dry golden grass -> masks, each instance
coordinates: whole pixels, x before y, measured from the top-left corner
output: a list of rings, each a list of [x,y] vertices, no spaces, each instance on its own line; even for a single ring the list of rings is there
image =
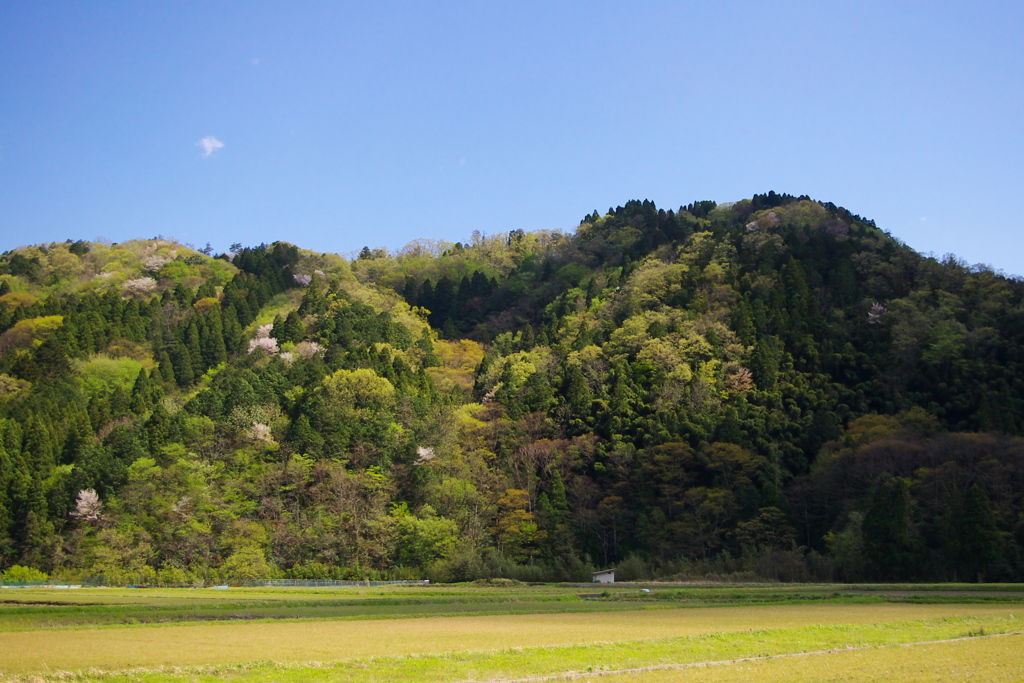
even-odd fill
[[[963,616],[1005,616],[1021,610],[1019,605],[995,605],[817,604],[744,607],[642,610],[607,613],[442,617],[357,621],[327,621],[232,623],[116,628],[43,630],[0,633],[0,673],[25,673],[70,670],[226,664],[265,660],[294,662],[466,651],[490,651],[513,647],[553,646],[599,642],[617,642],[764,629],[780,629],[819,624],[862,624]]]
[[[666,670],[645,671],[627,674],[579,677],[576,681],[599,681],[603,683],[624,683],[628,681],[643,681],[653,683],[682,683],[699,681],[703,683],[777,683],[796,681],[891,682],[912,683],[940,681],[982,681],[986,683],[1017,682],[1024,680],[1024,635],[1013,635],[970,639],[951,642],[876,648],[784,657]]]

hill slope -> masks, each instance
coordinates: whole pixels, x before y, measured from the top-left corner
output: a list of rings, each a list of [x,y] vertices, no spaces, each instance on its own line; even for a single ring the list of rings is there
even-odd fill
[[[667,212],[644,200],[584,218],[577,231],[474,235],[467,245],[418,241],[396,254],[366,248],[352,261],[276,243],[213,258],[164,240],[109,246],[81,242],[19,249],[0,258],[0,434],[0,563],[135,582],[382,575],[460,579],[502,574],[524,578],[585,578],[590,566],[617,563],[634,576],[743,571],[776,578],[1024,578],[1024,443],[1019,439],[1024,393],[1024,285],[986,270],[923,257],[858,216],[831,204],[771,193],[728,205],[699,202]]]

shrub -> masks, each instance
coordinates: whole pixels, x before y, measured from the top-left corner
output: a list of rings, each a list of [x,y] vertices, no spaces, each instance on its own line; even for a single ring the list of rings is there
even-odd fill
[[[40,583],[50,579],[47,574],[34,568],[18,565],[14,565],[3,572],[0,576],[0,583],[11,585],[12,584]]]

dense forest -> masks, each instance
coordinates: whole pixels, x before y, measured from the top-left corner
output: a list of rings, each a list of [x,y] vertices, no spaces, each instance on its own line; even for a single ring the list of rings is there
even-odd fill
[[[79,241],[18,248],[0,256],[0,569],[8,578],[43,575],[115,583],[179,585],[267,578],[426,578],[446,582],[500,576],[528,580],[585,580],[595,568],[617,566],[624,579],[725,576],[788,580],[1024,580],[1024,282],[956,259],[923,257],[867,220],[833,204],[773,192],[734,203],[697,202],[668,211],[641,200],[585,216],[575,231],[474,233],[465,244],[419,240],[396,252],[367,246],[350,258],[307,251],[287,243],[242,247],[217,255],[162,238],[115,244]]]

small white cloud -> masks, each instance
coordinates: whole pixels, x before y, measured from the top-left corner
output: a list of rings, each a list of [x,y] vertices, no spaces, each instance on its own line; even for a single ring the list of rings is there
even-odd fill
[[[202,156],[206,158],[210,157],[215,151],[224,147],[224,143],[215,137],[213,136],[206,136],[200,140],[197,144],[203,151]]]

